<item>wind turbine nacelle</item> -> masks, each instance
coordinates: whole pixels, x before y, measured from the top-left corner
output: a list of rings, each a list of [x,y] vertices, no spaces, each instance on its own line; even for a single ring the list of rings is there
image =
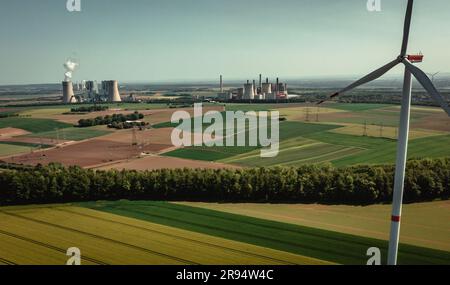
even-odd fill
[[[408,55],[407,58],[411,63],[418,63],[423,62],[424,55],[420,54],[418,55]]]

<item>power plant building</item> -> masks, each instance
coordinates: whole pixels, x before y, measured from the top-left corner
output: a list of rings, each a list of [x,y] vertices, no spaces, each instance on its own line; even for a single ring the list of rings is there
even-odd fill
[[[286,83],[281,83],[277,77],[276,83],[270,83],[268,77],[265,83],[262,82],[262,76],[260,73],[259,78],[259,82],[258,86],[254,79],[251,84],[248,79],[243,88],[237,88],[231,91],[224,91],[223,86],[223,79],[220,75],[220,93],[218,93],[217,98],[222,101],[237,100],[268,100],[266,101],[283,100],[288,99],[288,91]]]

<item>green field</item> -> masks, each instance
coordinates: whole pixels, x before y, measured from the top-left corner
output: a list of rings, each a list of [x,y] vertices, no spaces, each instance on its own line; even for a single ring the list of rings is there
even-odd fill
[[[327,103],[323,106],[327,107],[340,110],[355,112],[364,111],[368,111],[380,109],[387,107],[393,106],[394,105],[382,104],[377,104],[357,103],[352,104],[340,103]]]
[[[54,139],[77,141],[93,138],[109,134],[112,132],[105,130],[99,130],[95,128],[78,128],[73,127],[67,128],[58,130],[58,131],[54,130],[45,132],[39,132],[28,136],[34,137]]]
[[[302,226],[271,221],[182,205],[172,204],[164,202],[135,202],[121,201],[119,202],[103,202],[83,203],[82,206],[97,210],[186,230],[274,249],[314,258],[342,264],[365,264],[367,259],[366,252],[369,247],[377,247],[381,249],[384,257],[388,246],[386,241]],[[450,264],[450,253],[442,251],[402,244],[400,247],[399,264]]]
[[[351,104],[329,103],[325,105],[327,111],[321,113],[320,118],[330,118],[331,122],[311,122],[297,121],[296,119],[303,120],[304,107],[292,107],[285,109],[284,105],[268,104],[227,104],[227,110],[237,111],[262,110],[285,110],[293,120],[285,121],[280,123],[280,151],[278,156],[274,158],[260,158],[260,147],[246,147],[242,148],[224,147],[190,147],[173,151],[166,154],[168,156],[199,160],[216,161],[248,167],[271,166],[297,166],[305,164],[330,163],[336,166],[344,166],[360,164],[381,164],[394,162],[396,151],[396,128],[399,118],[399,107],[394,105],[372,104]],[[409,158],[422,158],[427,157],[436,158],[450,155],[450,135],[446,132],[430,131],[418,129],[411,132],[409,152]],[[427,119],[427,116],[435,115],[440,111],[435,108],[423,107],[413,107],[412,116],[412,123]],[[357,129],[364,130],[365,123],[376,129],[371,136],[364,136],[358,133],[345,133],[350,125]],[[385,134],[389,132],[389,138],[378,137],[381,123],[385,128]],[[444,125],[448,122],[438,122]],[[167,127],[167,123],[161,125]],[[299,110],[297,115],[295,109]]]
[[[243,154],[254,155],[256,152],[259,156],[260,150],[260,146],[232,147],[215,147],[190,147],[173,151],[165,154],[167,156],[208,161],[214,161],[223,160],[230,163],[227,159],[235,157],[238,158]],[[306,135],[338,128],[338,126],[332,125],[327,125],[311,124],[300,122],[280,122],[280,142],[286,142],[293,138],[297,137],[299,133]],[[246,136],[248,144],[249,131],[247,128]],[[282,148],[287,144],[282,144]]]
[[[334,160],[351,155],[361,153],[363,149],[352,147],[347,147],[339,145],[323,143],[318,141],[310,140],[299,137],[281,143],[279,154],[273,158],[260,158],[260,151],[254,151],[240,155],[221,160],[220,162],[234,164],[251,167],[257,167],[263,165],[268,167],[275,166],[297,166],[305,164],[315,164]]]
[[[388,240],[390,229],[390,216],[392,209],[391,204],[362,206],[305,204],[270,204],[238,203],[234,204],[226,203],[206,203],[184,202],[180,204],[258,218],[322,229],[384,240]],[[450,200],[442,201],[408,204],[403,205],[401,232],[401,242],[422,247],[433,248],[450,252],[450,232],[447,227],[450,219]]]
[[[33,133],[52,131],[59,127],[59,129],[72,127],[72,125],[48,119],[26,118],[18,117],[20,118],[14,117],[10,118],[6,118],[0,119],[0,128],[5,128],[9,127],[21,129]]]
[[[27,146],[14,144],[4,143],[0,143],[0,156],[7,156],[12,155],[29,152],[32,151],[30,150],[35,148],[33,147]]]
[[[335,166],[342,166],[358,164],[377,164],[394,163],[396,158],[397,146],[396,142],[387,142],[381,145],[376,146],[358,154],[331,161]],[[408,151],[408,158],[436,158],[450,156],[450,136],[442,136],[421,138],[410,141]]]

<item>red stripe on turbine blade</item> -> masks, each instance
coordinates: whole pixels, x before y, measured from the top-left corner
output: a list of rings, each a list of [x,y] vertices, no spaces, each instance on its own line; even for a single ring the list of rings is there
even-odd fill
[[[401,218],[400,216],[392,216],[391,219],[393,222],[400,222]]]

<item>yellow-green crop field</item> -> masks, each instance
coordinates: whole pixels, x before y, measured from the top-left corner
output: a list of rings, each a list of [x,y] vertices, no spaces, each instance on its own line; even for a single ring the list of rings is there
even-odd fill
[[[250,264],[262,265],[319,264],[327,264],[327,262],[294,254],[216,237],[111,214],[90,209],[70,206],[10,207],[0,209],[0,264],[21,264],[64,265],[69,257],[65,254],[70,247],[78,247],[81,252],[82,264],[87,265],[128,265],[194,265],[198,264],[211,265],[243,265]]]

